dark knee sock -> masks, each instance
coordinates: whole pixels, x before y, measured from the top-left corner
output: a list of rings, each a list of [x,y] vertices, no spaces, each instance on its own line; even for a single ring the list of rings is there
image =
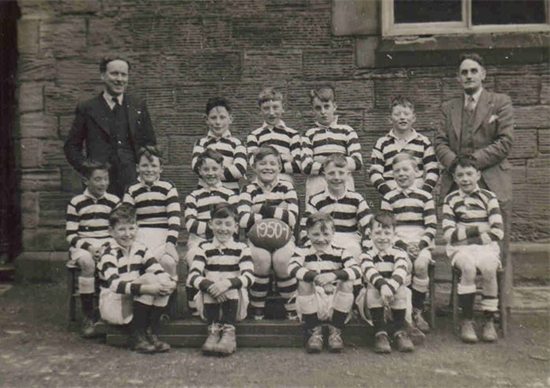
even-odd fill
[[[357,285],[353,285],[353,292],[354,300],[356,300],[360,292],[363,287],[363,285],[359,284],[355,284]]]
[[[190,287],[186,286],[186,292],[187,300],[188,302],[192,302],[194,299],[194,298],[198,292],[198,290],[192,287]]]
[[[165,310],[165,307],[152,306],[149,318],[149,325],[151,328],[153,334],[158,334],[158,330],[160,322],[160,319]]]
[[[384,309],[380,307],[381,308],[370,308],[369,311],[370,311],[373,322],[374,329],[375,333],[386,331],[386,327],[384,315]]]
[[[302,314],[302,319],[304,323],[304,329],[306,330],[310,330],[319,325],[319,322],[318,317],[316,313],[312,314]]]
[[[205,303],[204,306],[204,314],[208,325],[210,325],[214,322],[218,322],[219,320],[219,312],[220,306],[219,304],[215,304]]]
[[[140,302],[134,301],[132,306],[133,310],[133,318],[131,323],[132,333],[135,335],[144,335],[147,327],[149,323],[150,315],[153,306],[146,305]]]
[[[473,311],[475,298],[475,293],[471,293],[467,294],[460,294],[458,295],[460,307],[462,308],[462,317],[469,320],[473,319],[474,315]]]
[[[392,313],[394,325],[395,332],[401,331],[404,330],[405,326],[405,316],[406,310],[404,309],[392,309]]]
[[[94,294],[80,294],[80,295],[82,310],[83,315],[89,318],[93,318],[94,316]]]
[[[424,309],[424,305],[426,294],[425,292],[420,292],[414,289],[412,289],[412,304],[413,308],[423,311]]]
[[[347,317],[348,314],[337,310],[333,310],[332,320],[331,321],[332,325],[340,329],[343,329],[345,325],[345,321]]]
[[[238,300],[227,300],[221,304],[222,314],[222,323],[233,325],[236,323],[238,308]]]

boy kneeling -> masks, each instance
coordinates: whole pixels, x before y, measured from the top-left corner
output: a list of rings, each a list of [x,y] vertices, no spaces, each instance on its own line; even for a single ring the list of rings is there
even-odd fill
[[[132,350],[141,353],[149,353],[166,352],[170,350],[170,346],[166,343],[160,341],[157,335],[161,316],[176,285],[144,245],[135,241],[138,229],[135,210],[131,205],[123,204],[111,212],[109,219],[110,231],[114,241],[101,257],[98,267],[101,284],[99,307],[101,318],[108,323],[118,325],[130,324],[132,337]]]
[[[306,348],[307,353],[320,353],[323,347],[322,327],[320,321],[330,320],[329,328],[328,351],[336,353],[342,352],[345,347],[340,333],[353,306],[353,281],[361,277],[360,269],[353,256],[344,249],[333,244],[333,240],[335,231],[332,217],[328,213],[319,212],[311,215],[306,222],[306,228],[309,241],[308,245],[297,250],[289,264],[289,274],[298,280],[298,295],[296,299],[296,309],[304,325],[304,331],[307,337]]]

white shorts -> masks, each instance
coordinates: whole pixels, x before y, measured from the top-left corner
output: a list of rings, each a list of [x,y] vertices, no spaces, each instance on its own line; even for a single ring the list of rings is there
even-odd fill
[[[479,268],[480,261],[493,260],[500,262],[500,245],[496,242],[492,242],[485,245],[479,245],[475,244],[471,245],[457,246],[447,245],[446,252],[449,258],[451,258],[451,265],[454,266],[457,258],[463,255],[474,261],[476,268]]]
[[[241,321],[245,319],[247,315],[249,303],[248,290],[243,288],[237,290],[235,289],[228,290],[226,293],[229,299],[234,300],[238,300],[239,304],[238,303],[237,321]],[[204,313],[204,304],[220,304],[208,294],[200,291],[195,295],[194,299],[198,311],[202,320],[207,321]]]
[[[99,303],[99,309],[102,320],[103,320],[110,324],[121,325],[130,323],[133,317],[132,307],[133,295],[119,294],[111,291],[110,289],[102,288],[100,292]]]

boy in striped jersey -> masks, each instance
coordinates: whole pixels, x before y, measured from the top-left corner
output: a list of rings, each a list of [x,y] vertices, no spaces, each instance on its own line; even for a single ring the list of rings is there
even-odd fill
[[[391,114],[388,118],[393,127],[388,134],[378,139],[372,151],[372,159],[369,171],[370,180],[382,197],[391,190],[397,187],[393,174],[392,161],[396,154],[402,152],[408,152],[416,158],[417,164],[416,186],[431,194],[438,180],[439,174],[439,168],[434,149],[429,139],[415,130],[412,126],[416,120],[413,103],[407,98],[399,96],[393,99],[390,108]]]
[[[379,353],[391,353],[391,348],[388,336],[384,309],[391,308],[395,332],[394,336],[398,350],[402,352],[410,352],[414,350],[414,346],[405,330],[405,316],[407,305],[407,290],[404,282],[408,275],[407,253],[394,245],[396,222],[393,215],[387,212],[382,212],[373,216],[371,222],[371,235],[374,249],[361,255],[361,267],[367,287],[366,292],[366,306],[370,311],[375,331],[374,352]]]
[[[202,242],[212,238],[212,231],[209,225],[211,218],[211,210],[214,205],[221,203],[228,203],[232,205],[237,205],[238,201],[238,196],[231,190],[222,186],[221,179],[223,171],[223,156],[217,151],[213,149],[207,149],[197,158],[197,167],[201,178],[205,186],[192,191],[186,198],[185,203],[185,225],[189,235],[187,245],[188,252],[186,256],[186,261],[190,269],[194,255],[193,250]],[[187,282],[186,288],[187,292],[188,304],[191,315],[198,316],[198,312],[194,300],[197,290]]]
[[[222,178],[222,182],[223,186],[232,190],[237,194],[239,193],[239,180],[245,176],[247,165],[246,149],[239,139],[232,136],[229,127],[233,120],[229,103],[225,98],[217,97],[207,100],[205,120],[209,130],[206,137],[204,137],[195,142],[192,154],[192,168],[195,173],[199,174],[197,163],[198,158],[206,149],[211,148],[216,150],[222,154],[224,158],[224,168]],[[199,178],[199,187],[204,187],[205,183]]]
[[[396,240],[394,244],[408,253],[411,263],[414,267],[412,282],[412,319],[417,328],[425,333],[429,331],[429,326],[422,316],[426,294],[429,286],[428,267],[433,261],[430,249],[433,245],[437,226],[436,210],[432,194],[416,186],[415,181],[418,171],[416,158],[407,152],[401,152],[394,157],[392,162],[393,174],[397,187],[384,195],[381,204],[381,210],[392,212],[396,220]]]
[[[82,330],[83,337],[88,338],[95,334],[94,325],[96,320],[94,306],[96,263],[110,242],[109,225],[108,219],[111,212],[119,202],[119,198],[106,192],[109,185],[109,170],[110,166],[106,163],[87,161],[83,163],[85,191],[71,199],[67,207],[66,218],[66,238],[70,246],[69,251],[69,260],[67,267],[79,267],[81,271],[78,280],[78,288],[80,296],[83,315]]]
[[[308,176],[306,183],[306,203],[312,195],[324,190],[326,186],[326,182],[322,174],[322,164],[327,156],[336,153],[344,155],[350,172],[361,170],[363,164],[360,145],[357,134],[354,129],[347,125],[339,124],[335,115],[337,107],[335,100],[335,93],[333,88],[329,86],[324,86],[310,92],[310,97],[312,108],[316,123],[316,127],[307,130],[302,140],[303,153],[302,158],[302,172]],[[347,188],[354,190],[354,178],[350,175],[346,183]]]
[[[128,187],[122,201],[134,206],[136,210],[139,229],[137,239],[146,245],[160,264],[173,280],[177,282],[177,265],[179,258],[176,248],[181,221],[181,210],[178,192],[173,183],[159,179],[163,166],[162,153],[154,146],[146,146],[138,150],[138,163],[137,167],[138,181]]]
[[[463,318],[461,328],[461,337],[464,342],[473,343],[478,341],[473,321],[473,312],[476,289],[475,278],[478,269],[481,273],[483,280],[483,294],[481,305],[485,318],[482,334],[482,341],[493,342],[499,339],[494,326],[494,316],[498,309],[498,287],[496,273],[501,266],[499,242],[504,234],[502,218],[497,197],[493,192],[480,188],[478,184],[481,174],[474,159],[470,157],[459,157],[452,167],[451,172],[458,189],[452,192],[445,197],[443,208],[443,219],[442,224],[444,237],[447,242],[447,254],[451,260],[452,265],[461,270],[461,277],[458,287],[459,303],[462,309]]]
[[[255,223],[263,219],[274,218],[283,221],[293,230],[299,213],[297,194],[291,182],[279,179],[279,173],[281,169],[281,160],[278,152],[273,146],[266,146],[258,149],[254,157],[253,169],[255,174],[255,180],[250,184],[244,187],[240,195],[238,209],[241,228],[248,232]],[[296,279],[288,275],[288,264],[295,249],[294,238],[291,238],[284,246],[272,252],[261,246],[255,246],[252,242],[248,241],[254,265],[255,282],[250,291],[251,298],[252,316],[257,320],[264,319],[265,302],[269,289],[269,277],[272,266],[277,282],[278,290],[285,303],[285,308],[288,319],[296,319],[295,305],[294,298],[297,286]]]
[[[145,245],[135,240],[138,228],[135,209],[131,205],[122,204],[109,215],[109,229],[114,241],[103,254],[98,265],[101,289],[99,303],[99,308],[102,320],[115,325],[124,325],[130,323],[132,338],[132,350],[141,353],[160,353],[169,351],[171,346],[159,340],[158,333],[160,318],[171,294],[175,288],[176,284],[155,259]]]
[[[254,283],[254,267],[249,249],[246,244],[234,241],[234,235],[238,229],[237,214],[230,204],[221,203],[214,206],[211,217],[210,226],[213,233],[213,239],[200,243],[195,252],[189,275],[189,283],[199,291],[197,298],[197,304],[202,317],[208,322],[209,335],[202,348],[204,355],[219,355],[226,356],[235,352],[236,347],[235,322],[245,318],[248,304],[247,288]]]
[[[329,329],[328,348],[330,352],[342,352],[344,348],[341,331],[350,312],[354,301],[353,290],[353,280],[361,278],[360,268],[352,255],[343,248],[334,244],[335,226],[332,218],[328,213],[318,212],[309,216],[306,222],[306,228],[310,244],[297,250],[288,266],[290,275],[298,280],[298,295],[296,299],[296,306],[304,326],[304,332],[306,336],[306,350],[309,354],[322,352],[323,344],[321,321],[330,320]]]
[[[292,175],[300,172],[301,156],[301,138],[299,132],[289,127],[281,120],[284,113],[284,103],[282,93],[274,88],[269,87],[262,90],[259,95],[259,105],[261,114],[264,120],[263,125],[250,133],[247,138],[247,150],[250,164],[253,164],[253,156],[259,147],[270,145],[277,149],[280,154],[282,161],[282,170],[279,178],[293,182]]]

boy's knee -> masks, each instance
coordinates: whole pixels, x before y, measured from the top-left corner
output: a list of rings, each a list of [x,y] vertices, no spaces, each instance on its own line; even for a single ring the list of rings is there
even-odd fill
[[[477,269],[474,261],[465,255],[457,255],[455,259],[455,265],[461,272],[461,277],[463,281],[474,281],[476,275]]]
[[[165,271],[172,275],[176,274],[177,270],[177,264],[176,259],[169,255],[166,254],[162,256],[160,260],[159,260],[161,265]]]
[[[96,267],[96,263],[89,252],[85,252],[78,258],[77,262],[81,270],[81,275],[79,276],[88,277],[93,277],[95,273]]]
[[[298,295],[303,295],[303,296],[316,294],[315,293],[315,287],[313,283],[306,282],[302,281],[298,281]]]
[[[254,270],[255,274],[262,276],[268,276],[271,268],[271,256],[269,252],[265,250],[257,248],[252,251],[252,259],[254,266]]]
[[[484,279],[491,279],[497,276],[496,275],[496,274],[499,267],[499,262],[496,260],[481,260],[478,264],[479,271],[480,271]]]
[[[418,256],[414,262],[414,274],[418,277],[423,278],[428,277],[428,268],[431,261],[431,255],[428,250],[423,250]],[[423,253],[426,251],[428,253]]]
[[[276,275],[280,278],[285,278],[289,277],[288,266],[288,265],[290,261],[290,256],[287,257],[279,256],[274,255],[273,260],[273,268]]]

